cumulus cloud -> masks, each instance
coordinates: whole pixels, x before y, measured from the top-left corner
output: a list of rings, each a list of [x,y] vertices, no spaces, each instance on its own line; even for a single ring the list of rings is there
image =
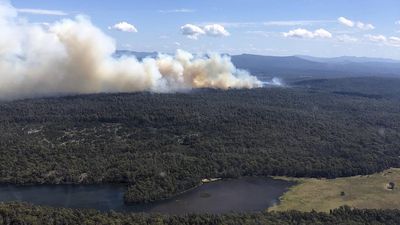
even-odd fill
[[[206,25],[204,28],[205,33],[210,36],[217,36],[215,37],[222,36],[229,36],[230,34],[222,25],[216,24],[209,24],[211,25]]]
[[[300,28],[293,30],[292,30],[288,32],[282,34],[286,37],[290,37],[303,38],[312,38],[314,37],[313,32],[310,31],[305,29]]]
[[[376,28],[371,24],[365,24],[361,22],[357,22],[356,25],[359,29],[366,30],[372,30]]]
[[[355,23],[352,21],[344,17],[339,17],[338,20],[338,22],[342,24],[343,25],[350,27],[354,27]]]
[[[310,38],[308,39],[317,38],[331,38],[332,36],[332,34],[328,31],[324,29],[319,29],[314,31],[310,31],[306,29],[298,28],[299,29],[292,30],[288,32],[283,33],[284,37],[301,38]]]
[[[392,46],[400,47],[400,37],[391,36],[390,38],[389,36],[389,44],[394,45]]]
[[[194,39],[198,39],[198,35],[199,36],[206,33],[205,32],[201,27],[191,24],[186,24],[182,26],[181,25],[181,30],[182,34],[188,37],[189,38]]]
[[[400,37],[392,36],[391,37],[387,37],[383,35],[365,35],[366,38],[370,41],[375,42],[381,44],[387,45],[389,46],[400,47]]]
[[[364,37],[367,37],[370,41],[377,42],[386,42],[387,40],[387,38],[383,35],[371,35],[369,34]]]
[[[315,30],[314,33],[314,37],[325,38],[331,38],[332,36],[332,34],[326,30],[324,29],[317,29],[319,30]]]
[[[138,32],[138,31],[135,26],[127,22],[123,21],[124,22],[120,22],[110,27],[109,28],[109,29],[113,29],[124,32],[134,33]]]
[[[395,42],[400,44],[400,37],[395,37],[393,36],[389,38],[390,41]]]
[[[400,25],[400,20],[398,21],[395,22],[396,25]]]
[[[224,21],[226,22],[221,21],[217,23],[225,27],[232,28],[254,28],[268,26],[310,26],[319,24],[323,24],[335,22],[335,20],[276,20],[274,21],[265,21],[245,22],[232,22]]]
[[[217,54],[211,54],[207,56],[195,56],[179,49],[175,55],[160,55],[155,58],[148,58],[138,61],[135,57],[127,56],[115,58],[116,45],[115,41],[91,23],[87,17],[79,16],[74,19],[64,19],[50,24],[46,27],[18,18],[17,11],[10,4],[0,2],[0,99],[12,99],[24,97],[43,96],[76,93],[121,92],[149,91],[166,92],[185,90],[195,88],[218,88],[222,89],[235,88],[251,88],[263,86],[259,80],[245,71],[235,68],[229,57]]]
[[[353,21],[344,17],[339,17],[338,20],[339,23],[348,27],[354,27],[358,28],[362,30],[372,30],[376,28],[371,24],[365,23],[358,21]]]
[[[218,24],[209,24],[202,27],[192,24],[186,24],[181,27],[181,30],[182,34],[192,39],[198,39],[199,36],[204,35],[210,36],[213,37],[225,37],[230,35],[230,34],[222,25]]]

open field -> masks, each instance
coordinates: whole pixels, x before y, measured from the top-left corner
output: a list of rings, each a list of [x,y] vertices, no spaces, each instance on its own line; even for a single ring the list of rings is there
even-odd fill
[[[292,187],[288,192],[281,197],[281,204],[270,208],[269,211],[277,211],[292,210],[309,211],[313,210],[326,212],[332,209],[345,205],[352,207],[361,208],[400,209],[400,168],[392,168],[381,173],[364,176],[357,176],[345,178],[329,179],[299,178],[282,178],[300,182],[300,184]],[[387,188],[390,182],[394,183],[394,189]]]

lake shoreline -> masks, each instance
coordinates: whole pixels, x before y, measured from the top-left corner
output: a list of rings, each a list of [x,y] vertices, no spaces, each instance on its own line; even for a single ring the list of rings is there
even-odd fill
[[[293,183],[268,177],[242,177],[238,179],[220,179],[213,182],[205,183],[202,182],[197,186],[180,193],[170,198],[147,203],[137,204],[126,204],[123,200],[123,196],[127,186],[111,184],[103,185],[36,185],[32,186],[26,185],[14,185],[0,184],[0,202],[27,202],[31,204],[37,205],[67,208],[81,208],[96,209],[102,211],[112,211],[147,213],[162,213],[176,215],[188,213],[213,213],[218,214],[233,211],[243,212],[264,211],[269,207],[279,202],[279,197],[284,194]]]

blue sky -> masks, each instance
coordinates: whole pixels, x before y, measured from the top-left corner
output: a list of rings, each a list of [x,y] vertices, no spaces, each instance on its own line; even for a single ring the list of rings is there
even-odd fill
[[[51,22],[65,18],[72,18],[80,14],[89,16],[94,24],[116,40],[119,49],[126,49],[140,51],[150,51],[173,52],[178,48],[194,52],[216,52],[236,54],[249,53],[268,55],[307,55],[329,57],[346,55],[391,58],[400,59],[400,0],[394,0],[242,0],[183,0],[147,1],[129,0],[100,1],[88,0],[83,1],[73,0],[64,1],[44,0],[11,0],[12,5],[20,10],[20,16],[24,17],[33,22]],[[133,26],[138,32],[125,32],[120,30],[131,31],[125,26],[113,26],[122,22]],[[191,25],[182,29],[183,25]]]

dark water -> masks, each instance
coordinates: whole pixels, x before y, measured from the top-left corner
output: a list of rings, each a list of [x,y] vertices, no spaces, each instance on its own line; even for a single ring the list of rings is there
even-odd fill
[[[29,202],[34,204],[58,207],[77,208],[92,208],[103,211],[110,211],[108,210],[120,211],[158,213],[178,214],[193,213],[224,213],[233,211],[238,212],[244,212],[261,211],[277,203],[279,198],[294,183],[281,180],[275,180],[268,178],[243,178],[235,180],[227,180],[206,184],[171,199],[147,204],[141,204],[125,205],[123,202],[123,195],[126,187],[118,185],[40,185],[30,186],[0,185],[0,202],[15,201]]]

